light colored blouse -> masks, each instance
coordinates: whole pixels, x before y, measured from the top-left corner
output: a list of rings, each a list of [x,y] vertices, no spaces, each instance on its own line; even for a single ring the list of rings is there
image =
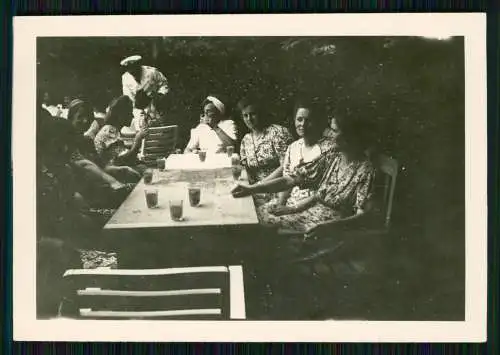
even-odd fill
[[[324,154],[332,150],[334,143],[332,140],[325,138],[320,140],[314,147],[312,151],[309,155],[304,155],[304,149],[305,143],[303,138],[300,138],[292,143],[287,149],[283,163],[283,176],[291,176],[297,167],[303,164],[314,162]],[[295,186],[293,187],[288,201],[290,205],[294,205],[298,201],[311,195],[314,191],[306,187]]]
[[[224,147],[223,143],[215,131],[208,125],[204,123],[200,123],[198,126],[191,130],[191,135],[190,140],[185,148],[191,150],[197,149],[204,150],[208,152],[218,153],[223,151],[225,147]],[[237,137],[237,130],[234,121],[230,120],[223,120],[218,123],[218,127],[227,135],[235,141]]]

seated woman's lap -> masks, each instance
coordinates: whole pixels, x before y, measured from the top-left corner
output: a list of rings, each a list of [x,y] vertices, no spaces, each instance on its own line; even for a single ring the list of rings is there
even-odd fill
[[[338,213],[323,204],[319,203],[302,212],[278,216],[271,214],[269,209],[276,203],[276,199],[257,208],[257,213],[260,223],[264,226],[295,230],[299,232],[304,232],[318,225],[318,224],[334,220],[340,219]],[[287,205],[291,207],[288,201]],[[295,203],[293,200],[291,203]]]

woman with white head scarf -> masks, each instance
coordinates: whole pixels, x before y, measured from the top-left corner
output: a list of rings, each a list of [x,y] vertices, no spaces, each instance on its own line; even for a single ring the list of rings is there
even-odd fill
[[[226,147],[235,145],[237,138],[237,130],[234,121],[227,119],[227,109],[225,104],[215,96],[209,96],[202,102],[203,112],[198,126],[191,130],[191,135],[190,140],[185,149],[185,153],[200,150],[204,150],[208,152],[215,153],[225,152]]]

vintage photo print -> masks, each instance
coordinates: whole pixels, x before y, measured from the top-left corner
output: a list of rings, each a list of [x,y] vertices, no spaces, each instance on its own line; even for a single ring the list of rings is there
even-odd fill
[[[486,336],[486,47],[484,14],[418,14],[312,15],[106,16],[19,17],[14,19],[13,131],[14,240],[14,339],[19,340],[143,341],[484,341]]]

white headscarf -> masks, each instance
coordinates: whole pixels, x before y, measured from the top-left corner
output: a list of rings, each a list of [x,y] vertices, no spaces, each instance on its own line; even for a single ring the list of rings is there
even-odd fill
[[[225,113],[225,105],[217,98],[213,96],[207,96],[206,100],[212,103],[221,113],[223,116]]]

